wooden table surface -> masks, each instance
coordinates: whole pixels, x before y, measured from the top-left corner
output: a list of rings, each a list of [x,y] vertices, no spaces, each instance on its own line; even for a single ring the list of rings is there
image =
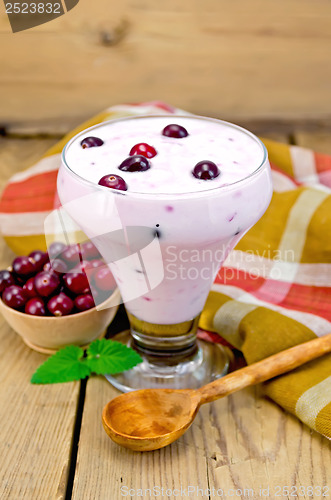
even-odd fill
[[[155,452],[137,453],[120,448],[109,439],[102,428],[101,413],[106,402],[116,395],[117,391],[101,376],[93,376],[87,381],[45,386],[30,385],[31,374],[47,357],[29,349],[0,317],[0,378],[1,465],[0,472],[0,498],[14,500],[72,499],[77,500],[119,500],[123,498],[220,498],[223,490],[223,498],[294,498],[293,492],[296,486],[299,498],[321,498],[322,494],[313,496],[309,487],[330,487],[324,490],[325,496],[331,496],[331,451],[330,442],[298,421],[271,401],[263,397],[260,387],[250,388],[219,401],[202,407],[194,423],[184,436],[170,446]],[[0,174],[1,188],[12,174],[30,165],[56,141],[58,137],[12,136],[0,137]],[[331,153],[331,132],[314,133],[293,130],[289,136],[270,135],[276,138]],[[0,244],[0,268],[6,267],[14,256],[2,240]],[[157,488],[152,496],[144,489]]]
[[[164,2],[152,0],[80,0],[75,8],[54,20],[33,29],[13,34],[4,7],[4,3],[0,1],[0,41],[5,50],[0,50],[0,97],[1,102],[0,125],[13,130],[21,130],[27,125],[36,129],[53,119],[49,125],[52,129],[81,122],[87,116],[92,116],[99,110],[120,102],[136,102],[159,99],[195,113],[237,121],[249,118],[266,118],[304,120],[313,118],[330,124],[331,39],[330,32],[331,4],[330,0],[249,0],[206,0],[202,1],[182,0],[168,0]]]

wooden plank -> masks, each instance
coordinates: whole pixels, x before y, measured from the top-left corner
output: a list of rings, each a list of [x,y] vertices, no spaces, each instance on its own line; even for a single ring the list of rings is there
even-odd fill
[[[267,132],[261,131],[261,134],[258,134],[258,133],[254,131],[258,135],[260,136],[262,140],[265,139],[271,140],[276,142],[285,143],[289,143],[289,136],[284,133],[276,132]]]
[[[310,132],[296,131],[294,134],[294,139],[296,144],[303,147],[312,149],[317,152],[331,155],[331,131]]]
[[[50,119],[76,123],[110,105],[125,102],[160,99],[199,114],[221,117],[235,121],[246,119],[330,119],[330,110],[325,104],[330,98],[331,65],[330,61],[331,43],[329,24],[331,5],[327,0],[281,0],[265,4],[265,0],[251,0],[248,9],[246,0],[209,0],[205,2],[195,2],[170,0],[165,2],[126,0],[122,2],[100,0],[91,7],[90,2],[81,0],[77,6],[64,16],[42,26],[12,35],[5,13],[0,16],[0,42],[5,49],[0,54],[1,124],[8,125]]]
[[[47,357],[34,352],[27,347],[1,317],[0,322],[0,335],[1,351],[0,368],[1,372],[0,407],[2,454],[2,462],[0,474],[0,498],[9,500],[25,498],[36,499],[65,499],[70,455],[79,389],[79,382],[47,386],[32,386],[29,382],[31,375]]]
[[[258,386],[233,395],[209,408],[203,408],[207,449],[215,451],[215,456],[208,455],[208,468],[211,486],[217,489],[222,488],[227,495],[230,490],[247,492],[237,496],[244,498],[260,498],[264,496],[270,498],[292,498],[282,492],[285,486],[293,493],[302,486],[302,494],[299,498],[311,498],[308,487],[331,487],[331,447],[327,439],[312,431],[272,402],[262,397],[261,390]],[[269,493],[263,495],[261,489]],[[248,490],[253,490],[253,496]]]
[[[163,449],[153,452],[138,453],[119,447],[110,440],[102,428],[101,413],[104,405],[118,393],[105,380],[100,377],[88,380],[73,494],[73,500],[101,498],[120,498],[131,489],[136,492],[135,498],[139,497],[139,489],[146,490],[155,486],[179,490],[194,486],[205,490],[209,488],[223,493],[223,497],[261,498],[260,488],[269,488],[269,498],[276,498],[277,488],[301,486],[307,491],[308,486],[331,486],[331,448],[329,442],[269,401],[261,396],[259,389],[251,388],[209,405],[202,407],[192,427],[178,441]],[[246,489],[246,495],[232,492]],[[199,498],[198,494],[191,493],[192,498]],[[311,498],[307,492],[301,498]],[[175,494],[168,497],[175,498]]]
[[[35,386],[29,383],[32,373],[47,357],[29,349],[15,332],[11,329],[0,315],[0,342],[1,346],[0,369],[1,376],[0,393],[0,419],[1,423],[0,438],[2,445],[2,457],[0,475],[0,499],[14,500],[23,498],[40,500],[49,499],[59,500],[65,498],[72,439],[79,391],[79,382],[49,386]],[[55,140],[12,140],[0,138],[0,182],[2,186],[10,175],[34,162]],[[0,243],[0,270],[8,266],[13,258],[13,254],[1,238]]]
[[[88,381],[79,446],[76,472],[72,500],[117,499],[122,498],[128,490],[146,489],[156,487],[167,489],[186,488],[190,485],[198,485],[204,489],[208,488],[208,479],[204,440],[206,436],[203,430],[204,422],[199,415],[193,428],[188,431],[179,441],[163,449],[153,452],[137,453],[120,447],[111,441],[102,428],[101,415],[104,405],[119,393],[102,377],[93,377]],[[139,497],[139,491],[135,496],[131,495],[131,499]]]

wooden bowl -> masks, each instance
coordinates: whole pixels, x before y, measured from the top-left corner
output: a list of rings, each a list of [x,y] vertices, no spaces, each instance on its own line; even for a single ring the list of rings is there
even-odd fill
[[[71,344],[84,347],[97,338],[102,338],[105,334],[108,326],[115,316],[120,300],[120,294],[118,289],[115,289],[111,296],[100,306],[105,307],[98,311],[95,307],[86,311],[66,316],[58,317],[45,317],[29,315],[8,307],[0,298],[0,311],[5,319],[15,332],[19,334],[25,343],[31,348],[39,352],[47,354],[52,354],[61,348]]]

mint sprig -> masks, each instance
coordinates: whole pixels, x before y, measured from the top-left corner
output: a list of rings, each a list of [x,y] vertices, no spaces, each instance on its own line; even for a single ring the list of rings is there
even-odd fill
[[[90,344],[86,351],[86,357],[83,349],[77,346],[71,345],[61,349],[40,365],[32,376],[31,383],[36,384],[46,384],[67,382],[87,378],[91,373],[102,374],[113,374],[121,372],[132,368],[143,361],[137,352],[121,343],[116,341],[101,339],[97,339]]]

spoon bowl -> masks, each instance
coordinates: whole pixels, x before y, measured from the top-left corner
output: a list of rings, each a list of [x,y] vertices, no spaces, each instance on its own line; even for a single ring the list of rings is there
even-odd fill
[[[149,451],[161,448],[171,443],[180,437],[192,423],[200,405],[199,395],[193,390],[149,389],[144,389],[123,394],[110,401],[104,408],[102,418],[104,429],[112,440],[118,444],[136,451]]]
[[[331,352],[331,333],[322,337],[314,339],[278,353],[258,362],[235,371],[198,389],[175,390],[171,389],[144,389],[122,394],[106,404],[103,411],[102,418],[104,429],[112,440],[122,446],[137,451],[149,451],[161,448],[175,441],[190,427],[201,405],[218,399],[244,388],[265,381],[294,369],[305,363],[325,354]]]

